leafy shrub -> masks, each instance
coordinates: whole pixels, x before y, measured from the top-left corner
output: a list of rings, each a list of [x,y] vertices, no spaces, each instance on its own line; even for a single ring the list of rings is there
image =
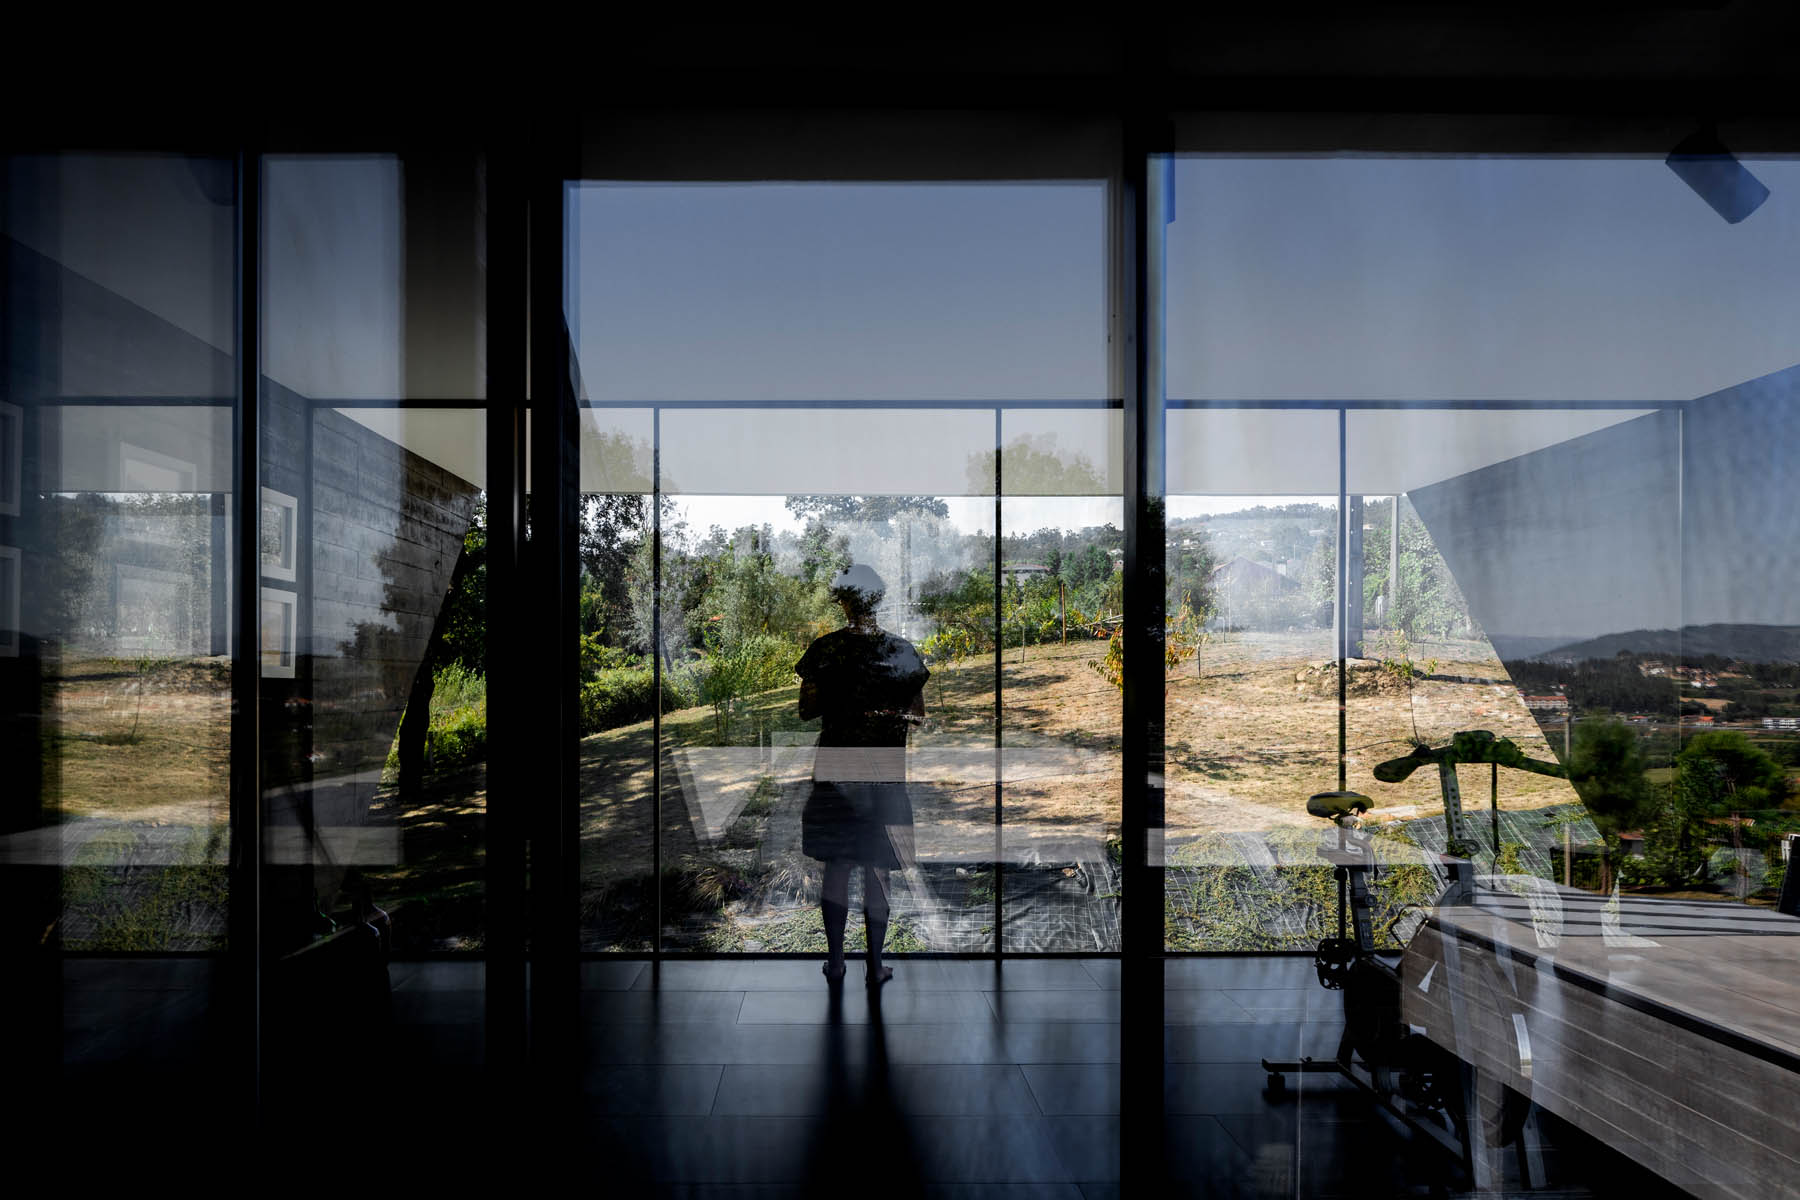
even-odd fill
[[[433,723],[427,731],[426,748],[427,761],[432,770],[445,771],[485,759],[486,721],[485,708],[478,710],[459,710],[452,721],[439,725],[435,712]]]
[[[482,761],[486,751],[486,690],[484,674],[454,661],[437,670],[430,703],[425,748],[426,769],[431,772],[444,772]],[[386,759],[386,774],[392,776],[399,768],[399,744],[397,736]]]
[[[1625,856],[1618,861],[1616,874],[1619,884],[1625,887],[1636,887],[1657,885],[1666,882],[1654,863],[1641,856]]]
[[[790,685],[794,682],[793,667],[800,654],[795,647],[783,639],[769,635],[757,634],[733,638],[709,636],[710,649],[701,686],[701,698],[714,708],[716,733],[722,739],[728,736],[741,699],[753,694]]]
[[[600,634],[592,633],[581,637],[579,655],[581,678],[584,683],[596,679],[602,671],[622,669],[649,669],[644,657],[619,648],[602,644]]]
[[[459,711],[471,709],[485,711],[485,675],[453,661],[439,670],[436,675],[430,709],[435,722],[441,715],[446,717]]]
[[[650,719],[654,714],[655,676],[650,668],[624,668],[599,669],[595,678],[580,685],[580,731],[582,736]],[[666,713],[685,706],[689,701],[677,679],[665,674],[662,680],[661,695],[661,710]]]

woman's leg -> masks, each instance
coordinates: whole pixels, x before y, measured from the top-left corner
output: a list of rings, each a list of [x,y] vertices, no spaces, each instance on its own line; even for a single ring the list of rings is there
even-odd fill
[[[847,915],[851,864],[845,860],[827,861],[824,870],[821,903],[823,921],[828,941],[830,974],[841,974],[844,967],[844,944]]]
[[[881,960],[890,914],[889,894],[890,874],[889,869],[864,866],[864,899],[868,949],[867,958],[867,969],[871,978],[885,978],[887,973]]]

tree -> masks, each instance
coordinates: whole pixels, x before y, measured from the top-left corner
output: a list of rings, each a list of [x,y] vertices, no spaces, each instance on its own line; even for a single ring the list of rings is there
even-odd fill
[[[440,665],[456,662],[471,671],[485,674],[486,586],[488,536],[485,494],[476,497],[469,527],[465,533],[462,552],[440,616],[443,643],[437,651]]]
[[[890,530],[890,523],[897,518],[907,516],[932,516],[945,519],[949,512],[947,503],[939,497],[920,495],[794,495],[786,498],[785,505],[796,517],[816,518],[828,523],[833,520],[869,523],[877,527],[877,532],[885,536]]]
[[[848,538],[842,535],[834,535],[829,525],[822,518],[814,516],[808,523],[800,539],[801,576],[810,585],[830,579],[849,565],[851,560]]]
[[[1602,836],[1601,888],[1606,891],[1610,885],[1610,869],[1606,854],[1617,849],[1618,832],[1639,821],[1650,799],[1641,744],[1635,731],[1618,719],[1594,719],[1581,722],[1575,729],[1568,767],[1570,780]]]
[[[610,645],[623,645],[629,636],[631,600],[627,576],[632,560],[650,536],[650,497],[639,494],[589,494],[581,496],[581,523],[578,538],[578,552],[584,579],[583,632],[600,632]]]
[[[1735,842],[1741,812],[1778,807],[1787,796],[1789,788],[1786,772],[1779,763],[1740,732],[1720,730],[1695,734],[1677,756],[1678,785],[1675,791],[1676,849],[1684,865],[1688,859],[1698,857],[1698,870],[1705,876],[1705,848],[1696,845],[1695,832],[1700,825],[1728,814],[1732,817]]]
[[[1070,585],[1077,588],[1083,588],[1095,583],[1102,583],[1112,575],[1112,565],[1110,557],[1097,545],[1090,543],[1079,552],[1071,556],[1062,563],[1064,575]]]

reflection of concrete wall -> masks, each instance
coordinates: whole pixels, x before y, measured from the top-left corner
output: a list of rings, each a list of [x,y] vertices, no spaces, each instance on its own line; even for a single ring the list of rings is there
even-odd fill
[[[1648,415],[1410,492],[1409,497],[1470,606],[1503,658],[1530,654],[1597,635],[1641,629],[1670,629],[1680,622],[1680,416],[1673,410]]]
[[[1526,656],[1603,635],[1683,630],[1689,649],[1765,660],[1792,657],[1793,627],[1800,626],[1800,588],[1794,587],[1800,555],[1800,525],[1792,516],[1792,498],[1800,492],[1800,462],[1792,432],[1800,418],[1800,367],[1793,367],[1697,400],[1686,408],[1655,413],[1414,491],[1409,495],[1482,625],[1503,657]],[[1609,642],[1608,647],[1671,653],[1676,638],[1670,633]]]
[[[271,764],[284,779],[311,779],[315,820],[324,825],[362,824],[449,583],[472,512],[476,487],[328,408],[308,412],[291,393],[282,393],[265,407],[264,472],[267,486],[301,497],[303,553],[299,575],[302,671],[293,691],[308,700],[311,726],[308,764]],[[264,680],[265,694],[286,691],[281,680]]]
[[[1686,409],[1682,441],[1684,625],[1742,624],[1800,626],[1800,524],[1795,518],[1795,501],[1800,495],[1800,450],[1796,450],[1796,421],[1800,419],[1800,367],[1793,367],[1698,400]],[[1738,652],[1754,657],[1755,647],[1747,644]]]
[[[315,745],[367,765],[383,762],[449,584],[473,510],[474,486],[331,411],[315,414],[312,504],[312,649],[314,661]]]

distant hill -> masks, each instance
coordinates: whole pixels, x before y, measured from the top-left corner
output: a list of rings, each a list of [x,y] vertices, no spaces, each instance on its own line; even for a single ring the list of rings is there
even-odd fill
[[[1492,641],[1503,658],[1523,658],[1561,662],[1614,657],[1622,652],[1665,656],[1710,654],[1753,662],[1800,662],[1800,627],[1750,624],[1714,624],[1688,627],[1682,630],[1637,630],[1603,636],[1553,647],[1531,646],[1556,639],[1494,637]]]

